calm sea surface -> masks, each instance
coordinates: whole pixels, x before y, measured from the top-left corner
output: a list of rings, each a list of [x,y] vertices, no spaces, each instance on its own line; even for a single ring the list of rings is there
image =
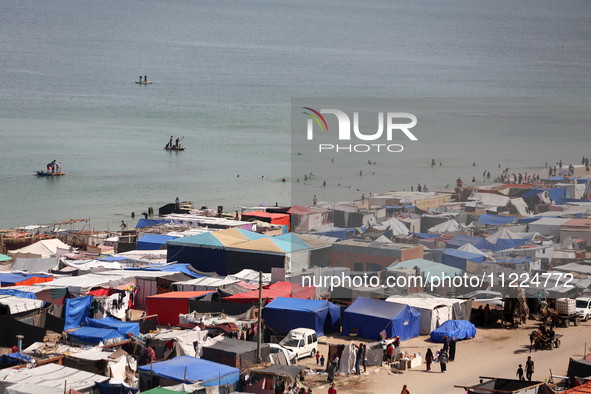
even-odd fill
[[[588,119],[591,88],[591,2],[580,0],[560,2],[545,0],[473,2],[455,0],[431,1],[155,1],[0,1],[0,228],[90,217],[91,229],[118,229],[121,219],[134,226],[131,216],[179,199],[192,201],[195,206],[223,207],[232,212],[235,205],[284,204],[309,203],[315,193],[325,200],[359,198],[360,192],[404,189],[421,182],[433,190],[452,183],[458,175],[468,179],[488,169],[494,177],[498,163],[522,171],[540,171],[546,162],[580,162],[582,156],[591,156]],[[291,97],[415,97],[496,98],[495,105],[470,108],[464,111],[457,107],[432,112],[418,144],[397,156],[395,165],[378,163],[371,169],[358,167],[368,160],[362,156],[352,167],[331,169],[326,157],[311,157],[304,165],[291,146]],[[529,98],[565,98],[545,105],[562,110],[524,115],[514,105],[536,105]],[[43,179],[32,175],[56,158],[68,175],[58,179]],[[162,149],[170,136],[183,137],[184,152],[171,153]],[[295,180],[311,171],[317,182],[305,185]],[[144,74],[154,83],[143,87],[133,83]],[[360,169],[377,173],[360,179],[352,176]],[[445,165],[431,172],[430,158],[443,161]],[[493,123],[496,118],[512,118],[512,122]],[[320,178],[327,180],[327,188],[319,189]],[[519,97],[504,106],[504,97]],[[455,113],[464,119],[457,123],[451,120]],[[438,112],[445,127],[438,128]]]

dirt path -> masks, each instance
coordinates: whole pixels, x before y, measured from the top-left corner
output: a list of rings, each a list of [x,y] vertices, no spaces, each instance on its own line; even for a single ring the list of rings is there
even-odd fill
[[[463,394],[463,389],[454,387],[454,385],[473,385],[479,383],[479,376],[514,378],[519,363],[524,364],[530,354],[535,364],[534,380],[543,381],[549,377],[551,368],[554,375],[564,375],[568,366],[569,357],[582,358],[585,345],[591,346],[591,322],[583,323],[578,327],[556,328],[556,334],[563,334],[561,347],[557,349],[533,351],[529,351],[529,334],[534,327],[534,321],[521,328],[512,330],[498,329],[479,329],[476,338],[472,340],[459,342],[457,346],[456,361],[448,363],[447,374],[441,374],[439,364],[434,364],[431,372],[427,373],[424,366],[405,372],[401,375],[389,375],[387,370],[358,377],[338,377],[336,381],[339,394],[356,394],[399,393],[405,383],[412,394],[434,394],[449,393]],[[425,335],[402,343],[402,349],[411,353],[420,352],[424,355],[428,346],[434,351],[439,347],[428,340]],[[328,389],[324,387],[313,390],[315,393],[326,393]],[[310,358],[301,363],[315,363]]]

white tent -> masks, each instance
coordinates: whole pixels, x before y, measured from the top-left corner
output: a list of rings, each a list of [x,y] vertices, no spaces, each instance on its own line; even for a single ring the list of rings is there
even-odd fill
[[[40,308],[43,306],[44,302],[41,300],[39,300],[19,297],[8,295],[0,295],[0,304],[4,306],[8,307],[10,314],[14,314],[28,311]]]
[[[486,256],[490,256],[490,254],[488,254],[480,250],[471,244],[469,243],[467,243],[458,248],[458,250]]]
[[[461,231],[462,227],[454,218],[450,220],[432,227],[428,229],[428,233],[437,234],[447,233],[452,232],[457,232]]]
[[[537,232],[543,235],[552,235],[559,239],[561,226],[565,223],[571,219],[569,218],[555,218],[545,217],[529,224],[529,232]]]
[[[517,234],[506,228],[502,228],[502,229],[496,232],[490,236],[485,239],[492,244],[496,244],[499,238],[500,239],[522,239],[522,237]]]
[[[109,380],[109,377],[99,375],[51,363],[39,366],[35,368],[27,369],[26,368],[17,370],[8,368],[0,370],[0,383],[9,382],[21,384],[25,383],[37,385],[50,388],[47,392],[52,392],[51,390],[58,388],[63,392],[72,389],[80,391],[84,391],[89,390],[94,387],[96,382],[105,382]],[[45,393],[46,391],[43,390],[36,393]]]
[[[8,251],[8,255],[13,257],[36,258],[43,258],[56,257],[57,249],[69,249],[69,246],[58,239],[49,239],[45,240],[42,240],[30,245],[17,250]]]
[[[58,264],[57,259],[53,257],[47,258],[31,258],[17,257],[13,265],[12,270],[15,271],[25,271],[37,273],[42,272],[48,272],[55,268]]]
[[[469,314],[471,310],[471,302],[467,300],[440,298],[433,297],[429,298],[415,297],[408,297],[390,296],[386,301],[410,306],[420,312],[420,335],[428,335],[446,321],[454,319],[459,320],[466,320],[470,318]]]
[[[408,235],[409,231],[406,225],[396,218],[391,218],[377,225],[372,226],[372,229],[379,231],[386,231],[391,228],[393,235]]]

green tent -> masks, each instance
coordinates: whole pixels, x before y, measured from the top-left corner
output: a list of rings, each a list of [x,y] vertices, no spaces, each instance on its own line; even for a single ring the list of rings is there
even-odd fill
[[[0,262],[2,262],[7,261],[12,259],[12,257],[2,254],[0,254]]]
[[[140,393],[145,394],[187,394],[187,392],[185,391],[175,391],[160,387],[156,387],[147,391],[143,391]]]

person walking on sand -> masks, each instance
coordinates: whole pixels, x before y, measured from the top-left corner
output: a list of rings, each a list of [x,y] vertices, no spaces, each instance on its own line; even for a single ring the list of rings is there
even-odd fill
[[[524,375],[524,371],[522,367],[522,364],[519,364],[516,374],[517,375],[519,380],[522,381],[524,381],[525,380]]]
[[[314,195],[313,200],[313,205],[317,205],[317,197],[318,196]]]
[[[534,372],[534,363],[532,359],[531,361],[531,356],[528,356],[526,364],[526,376],[528,381],[530,381],[532,380],[532,376]]]
[[[446,366],[448,361],[448,357],[447,352],[443,349],[442,348],[439,354],[438,360],[440,364],[441,370],[442,373],[446,373]]]
[[[409,389],[408,391],[407,385],[403,385],[403,387],[401,393],[402,394],[410,394]]]
[[[320,359],[320,355],[319,351],[317,351],[315,356],[316,358],[316,363],[318,366]]]
[[[428,347],[426,354],[425,361],[426,359],[426,371],[431,371],[431,365],[434,359],[434,356],[432,350],[429,348]]]

